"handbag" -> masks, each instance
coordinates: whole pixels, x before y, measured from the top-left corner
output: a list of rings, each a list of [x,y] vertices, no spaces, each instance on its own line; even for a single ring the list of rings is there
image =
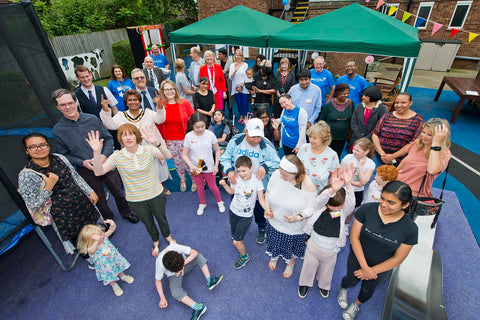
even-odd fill
[[[39,209],[35,210],[33,210],[27,207],[28,210],[34,222],[38,225],[42,226],[46,226],[52,224],[53,220],[51,214],[50,216],[50,211],[52,204],[51,198],[48,198],[45,202]],[[37,174],[41,177],[46,177],[45,175],[32,169],[25,168],[21,171],[28,171],[33,172]],[[45,183],[42,178],[42,182],[39,189],[39,193],[41,191],[45,188]]]
[[[428,173],[426,172],[422,180],[417,197],[413,198],[410,212],[410,216],[414,219],[418,216],[435,215],[434,219],[431,225],[431,229],[435,228],[444,201],[442,199],[449,167],[448,164],[445,171],[445,175],[442,186],[442,190],[439,198],[431,197],[420,197],[418,196],[423,188],[425,183],[426,179]]]

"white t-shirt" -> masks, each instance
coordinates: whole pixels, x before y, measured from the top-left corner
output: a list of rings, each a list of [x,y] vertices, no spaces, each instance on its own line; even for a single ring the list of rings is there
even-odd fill
[[[342,159],[342,163],[346,164],[347,168],[349,167],[350,163],[353,163],[354,167],[354,176],[352,182],[359,182],[359,175],[358,170],[359,163],[357,159],[355,158],[353,154],[348,154]],[[372,169],[370,170],[375,170],[375,162],[371,159],[367,157],[366,160],[365,165],[364,163],[363,167],[365,171]],[[358,187],[354,186],[354,190],[355,192],[364,190],[364,186],[360,187]]]
[[[252,177],[248,180],[241,180],[238,176],[236,180],[237,184],[231,186],[234,190],[234,196],[231,202],[230,207],[231,211],[238,216],[243,217],[253,217],[253,212],[257,198],[257,192],[264,189],[262,181],[258,180],[252,173]]]
[[[370,184],[363,196],[363,198],[362,205],[366,203],[377,202],[379,202],[382,190],[382,188],[380,188],[375,180],[373,180]]]
[[[214,167],[214,160],[212,150],[212,146],[217,143],[217,139],[214,134],[214,133],[208,130],[204,130],[206,131],[200,136],[195,135],[193,131],[191,131],[185,135],[184,147],[189,148],[189,152],[188,156],[193,165],[197,166],[200,158],[204,160],[207,166],[207,170],[203,172],[212,172]]]
[[[240,145],[237,152],[236,159],[242,155],[247,156],[251,159],[253,168],[253,174],[255,174],[260,165],[260,152],[261,150],[259,144],[255,147],[253,147],[247,142],[245,137]]]
[[[156,259],[155,279],[157,280],[161,280],[165,274],[167,278],[176,274],[166,269],[163,264],[163,257],[167,252],[171,251],[175,251],[181,254],[182,254],[185,259],[189,256],[191,251],[191,247],[186,246],[177,244],[178,243],[172,243],[163,250],[160,253]]]

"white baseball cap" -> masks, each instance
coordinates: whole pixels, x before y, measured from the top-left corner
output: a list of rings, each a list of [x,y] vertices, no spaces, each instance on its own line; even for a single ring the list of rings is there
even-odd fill
[[[259,137],[264,137],[264,127],[263,122],[261,119],[257,118],[253,118],[249,120],[248,121],[246,125],[246,130],[249,136],[252,137],[256,137],[261,136]]]

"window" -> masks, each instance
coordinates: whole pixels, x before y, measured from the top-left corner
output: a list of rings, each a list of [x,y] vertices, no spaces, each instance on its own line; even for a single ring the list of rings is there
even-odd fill
[[[399,6],[399,3],[392,3],[388,5],[390,6],[383,4],[380,9],[383,14],[388,15],[389,11],[391,6],[396,7],[398,10]],[[391,16],[394,18],[396,18],[398,11],[399,10],[395,11],[393,15]]]
[[[416,26],[418,17],[425,19],[425,21],[418,26],[418,29],[426,29],[426,25],[431,13],[432,8],[434,4],[433,2],[421,2],[419,6],[417,13],[417,18],[416,18],[414,26]]]
[[[458,1],[450,22],[449,28],[462,28],[470,9],[472,2],[473,1]]]

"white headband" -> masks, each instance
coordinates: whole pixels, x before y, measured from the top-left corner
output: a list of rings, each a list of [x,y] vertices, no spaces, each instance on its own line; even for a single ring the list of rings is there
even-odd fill
[[[280,162],[280,167],[286,171],[290,173],[298,173],[298,169],[296,166],[296,165],[291,162],[285,157],[283,157]]]

